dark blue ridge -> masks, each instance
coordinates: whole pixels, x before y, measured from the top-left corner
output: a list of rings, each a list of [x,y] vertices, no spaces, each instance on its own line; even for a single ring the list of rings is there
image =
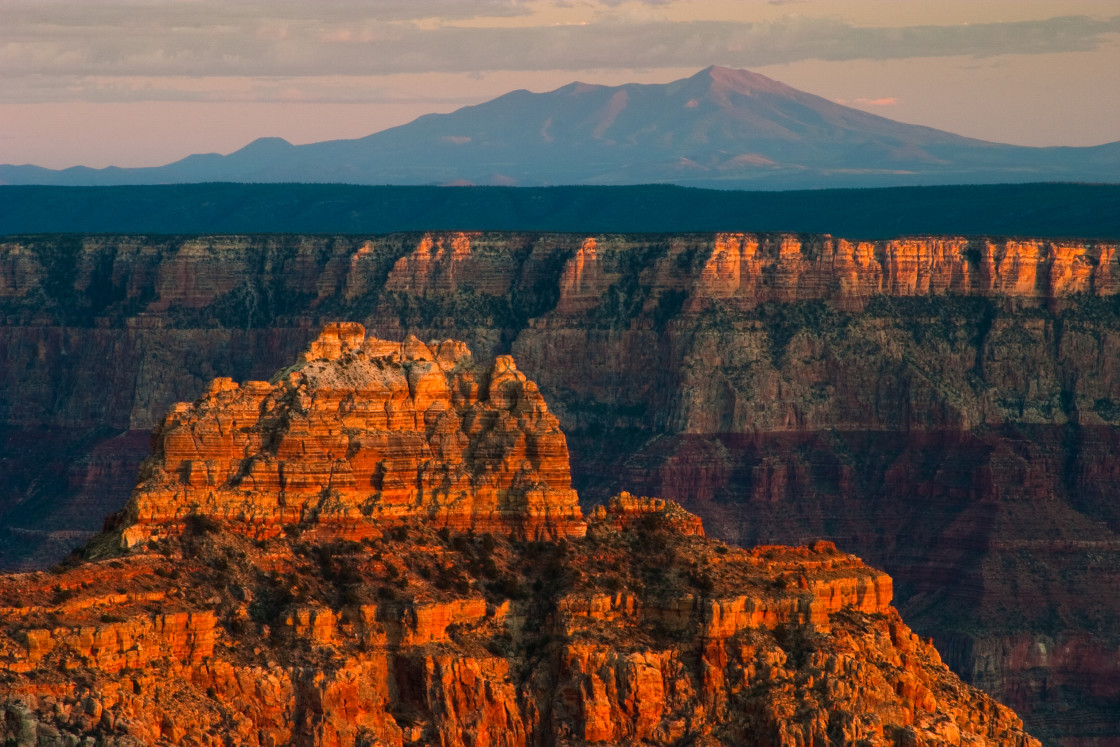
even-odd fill
[[[324,234],[377,234],[405,231],[446,230],[653,233],[729,231],[779,231],[832,234],[858,240],[929,234],[1054,237],[1120,239],[1120,185],[1050,183],[759,192],[697,189],[666,185],[603,187],[577,186],[529,188],[491,187],[360,186],[341,184],[265,184],[203,183],[199,184],[96,187],[0,186],[0,234],[81,233],[140,234],[291,233]],[[283,142],[258,142],[250,148],[284,148]]]

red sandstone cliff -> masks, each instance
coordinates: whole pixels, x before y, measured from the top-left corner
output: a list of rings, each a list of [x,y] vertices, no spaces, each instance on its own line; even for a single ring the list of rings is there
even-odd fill
[[[0,688],[6,694],[2,736],[42,744],[89,735],[110,744],[427,744],[674,744],[683,739],[702,744],[968,744],[1033,745],[1012,713],[950,673],[929,643],[912,634],[890,607],[890,579],[832,548],[762,548],[746,553],[648,522],[621,530],[592,518],[587,538],[564,544],[524,544],[491,535],[439,534],[427,523],[407,525],[406,541],[387,536],[352,546],[276,539],[254,543],[219,530],[196,530],[122,558],[85,563],[58,574],[25,574],[1,578]]]
[[[475,368],[465,344],[449,341],[427,345],[413,337],[400,344],[366,337],[362,324],[329,324],[294,366],[279,373],[274,384],[252,380],[241,386],[229,379],[215,379],[200,401],[176,404],[154,434],[155,455],[141,467],[142,481],[125,511],[124,542],[129,546],[156,539],[194,515],[222,521],[236,531],[262,539],[277,535],[288,526],[310,522],[335,538],[364,539],[373,529],[418,516],[458,530],[510,531],[527,538],[579,536],[584,529],[571,481],[565,439],[534,383],[526,379],[509,356],[499,356],[487,371]]]
[[[1012,712],[950,673],[930,643],[911,633],[891,606],[892,580],[827,542],[743,551],[706,538],[699,520],[672,502],[620,494],[583,522],[568,483],[567,447],[535,386],[502,357],[486,374],[475,370],[464,345],[368,340],[359,324],[330,325],[273,384],[217,379],[194,405],[176,405],[155,434],[155,451],[125,512],[65,568],[0,577],[0,737],[18,744],[77,744],[85,737],[104,744],[279,745],[767,744],[1036,745]]]

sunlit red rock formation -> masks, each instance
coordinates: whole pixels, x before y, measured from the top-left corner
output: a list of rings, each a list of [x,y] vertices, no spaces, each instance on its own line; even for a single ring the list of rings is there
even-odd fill
[[[125,511],[123,541],[130,546],[160,537],[193,516],[222,521],[235,531],[258,537],[276,536],[287,526],[310,522],[332,536],[360,540],[406,518],[423,517],[458,530],[510,531],[534,539],[582,535],[584,527],[570,476],[565,439],[538,390],[507,356],[498,357],[488,371],[475,369],[465,344],[448,341],[427,345],[412,337],[400,344],[366,337],[360,323],[329,324],[293,367],[281,372],[274,383],[251,381],[241,386],[229,379],[215,379],[204,396],[194,404],[178,403],[154,434],[155,455],[141,468],[142,481]]]
[[[559,583],[564,594],[537,593],[513,603],[485,590],[486,579],[466,574],[467,599],[421,601],[425,595],[447,598],[410,568],[399,577],[415,601],[394,597],[333,610],[319,597],[291,603],[272,618],[274,631],[236,598],[253,598],[254,568],[241,559],[214,578],[204,559],[129,558],[153,578],[142,594],[102,594],[97,565],[59,577],[86,589],[65,604],[35,604],[52,592],[32,578],[15,578],[2,591],[23,595],[28,603],[5,611],[5,619],[50,620],[50,627],[25,629],[5,644],[5,690],[19,698],[7,704],[6,737],[92,734],[150,743],[221,744],[224,736],[248,744],[444,743],[532,744],[558,737],[565,743],[612,743],[641,738],[658,745],[698,734],[712,744],[762,740],[784,745],[812,739],[844,744],[864,737],[883,743],[951,744],[959,733],[987,735],[993,744],[1027,744],[1011,714],[949,675],[929,646],[911,635],[887,606],[890,581],[833,550],[820,555],[775,548],[746,555],[734,550],[700,583],[710,593],[734,581],[738,596],[709,599],[689,581],[671,578],[684,568],[661,567],[684,593],[675,599],[645,599],[643,577],[625,578],[623,592],[604,592],[578,568],[583,564],[640,562],[647,537],[605,528],[582,549],[517,548],[497,539],[488,551],[477,541],[450,543],[414,527],[428,557],[465,567],[485,551],[502,571],[534,558],[552,564],[546,573],[527,572],[525,581]],[[321,571],[304,569],[301,557],[269,544],[267,556],[251,545],[194,538],[193,552],[246,555],[306,584],[322,584]],[[380,541],[328,562],[357,566],[374,580],[386,580],[364,556],[384,553],[407,565],[418,560],[414,545]],[[525,629],[537,603],[551,599],[558,610],[546,627],[554,641]],[[167,580],[175,575],[207,585],[234,580],[233,595],[217,585],[206,601]],[[705,550],[662,535],[658,551],[684,552],[689,562],[710,562]],[[677,641],[700,641],[701,676],[693,668],[694,646]],[[144,608],[154,600],[175,611],[152,615]],[[186,612],[200,601],[206,612]]]
[[[57,570],[0,576],[0,738],[17,744],[216,745],[395,745],[768,744],[1035,745],[1014,713],[952,675],[932,646],[909,631],[891,606],[892,580],[827,542],[745,551],[705,538],[699,519],[672,502],[619,494],[584,523],[569,486],[565,442],[537,390],[506,357],[479,373],[462,344],[367,340],[360,324],[331,324],[273,384],[216,379],[196,404],[175,406],[157,433],[141,484],[115,525]]]
[[[611,498],[606,506],[597,506],[592,512],[593,518],[609,521],[611,525],[617,529],[623,529],[650,518],[672,527],[678,534],[703,537],[704,533],[702,522],[699,517],[686,511],[677,503],[656,498],[636,497],[625,491]]]
[[[702,268],[695,298],[734,298],[749,306],[772,300],[785,302],[816,298],[831,298],[842,308],[859,309],[874,295],[920,296],[952,294],[1054,300],[1077,294],[1111,295],[1117,292],[1115,246],[1111,244],[928,237],[880,241],[855,242],[827,237],[769,236],[729,233],[715,235],[710,256]],[[585,267],[583,272],[594,272],[597,268]]]
[[[294,745],[413,744],[675,744],[685,740],[707,745],[800,744],[1034,745],[1013,713],[949,673],[930,644],[911,633],[890,606],[891,579],[823,542],[811,548],[764,547],[748,552],[676,531],[663,506],[640,525],[619,529],[604,517],[590,520],[588,536],[568,543],[524,543],[489,534],[437,532],[430,521],[398,525],[398,532],[360,543],[310,542],[281,538],[256,542],[198,522],[181,535],[115,559],[91,561],[54,573],[0,577],[0,709],[0,737],[33,744],[66,743],[88,734],[107,744]]]

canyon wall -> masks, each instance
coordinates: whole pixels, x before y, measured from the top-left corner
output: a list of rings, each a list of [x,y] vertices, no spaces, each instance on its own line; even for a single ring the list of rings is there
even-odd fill
[[[314,746],[683,744],[874,745],[1039,747],[1013,712],[951,673],[932,645],[909,630],[891,605],[892,579],[822,540],[802,547],[763,546],[748,551],[706,538],[700,519],[673,502],[621,493],[583,519],[569,487],[567,446],[535,385],[504,355],[490,369],[476,368],[461,341],[396,343],[367,337],[359,323],[333,323],[270,382],[216,379],[195,404],[177,403],[158,427],[135,493],[102,533],[51,572],[0,575],[0,740],[24,745],[301,745]]]
[[[148,434],[173,402],[199,398],[215,376],[261,381],[293,359],[326,321],[357,320],[380,338],[465,339],[481,364],[511,352],[550,403],[572,450],[572,482],[587,507],[625,488],[675,500],[704,517],[710,534],[742,543],[832,540],[895,575],[899,606],[918,633],[932,636],[950,665],[1021,712],[1034,732],[1054,743],[1100,747],[1120,741],[1120,600],[1113,592],[1120,577],[1120,471],[1115,461],[1120,421],[1120,267],[1115,243],[944,237],[862,242],[810,235],[697,235],[448,234],[360,237],[9,237],[0,245],[1,481],[10,488],[0,498],[3,564],[22,568],[55,560],[99,528],[101,516],[123,507],[149,445]]]
[[[705,538],[676,504],[622,496],[589,517],[586,536],[558,542],[519,542],[501,534],[440,531],[423,518],[385,527],[370,518],[363,542],[337,542],[295,533],[252,542],[224,522],[196,522],[120,554],[121,531],[94,540],[90,558],[51,572],[0,575],[0,738],[16,744],[197,745],[424,745],[575,745],[640,743],[653,745],[830,744],[1039,747],[1013,712],[951,673],[929,640],[913,634],[891,606],[891,579],[824,541],[809,547],[762,547],[747,551]]]

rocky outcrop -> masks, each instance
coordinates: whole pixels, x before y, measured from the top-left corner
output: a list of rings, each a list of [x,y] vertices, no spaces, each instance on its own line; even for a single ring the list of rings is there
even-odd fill
[[[593,518],[588,537],[564,544],[518,543],[491,535],[437,534],[430,525],[411,525],[407,541],[382,538],[353,546],[299,544],[281,538],[254,543],[216,529],[165,540],[158,552],[134,551],[126,557],[83,564],[57,574],[26,574],[0,578],[0,599],[21,598],[20,606],[0,608],[0,678],[6,698],[0,736],[33,744],[74,743],[87,734],[105,744],[329,744],[615,744],[639,740],[649,744],[823,743],[1035,745],[1012,712],[950,674],[929,642],[913,635],[890,606],[890,579],[832,548],[766,548],[748,553],[655,524],[621,530]],[[463,591],[447,591],[432,563],[457,575]],[[376,602],[358,598],[366,587],[379,590]],[[127,594],[109,591],[106,584],[131,586]],[[650,552],[668,563],[650,567]]]
[[[547,398],[568,439],[574,484],[591,508],[623,490],[669,499],[703,516],[709,535],[745,543],[829,539],[891,572],[907,621],[937,642],[951,666],[1015,705],[1035,731],[1056,744],[1115,737],[1115,730],[1080,725],[1117,722],[1110,705],[1120,693],[1114,664],[1077,671],[1087,657],[1033,659],[976,652],[1019,650],[1022,641],[1078,640],[1103,661],[1119,662],[1116,596],[1099,594],[1120,564],[1116,453],[1120,408],[1120,327],[1114,242],[917,236],[874,242],[823,236],[733,233],[659,236],[432,233],[375,237],[35,237],[6,239],[0,252],[2,483],[12,486],[0,499],[0,563],[39,568],[100,528],[100,516],[120,509],[125,494],[99,485],[124,485],[147,450],[143,436],[176,400],[193,400],[218,375],[241,381],[265,380],[296,357],[325,321],[357,318],[378,338],[465,339],[485,371],[497,356],[511,353]]]
[[[304,352],[300,363],[279,373],[274,383],[252,381],[240,385],[227,378],[215,379],[204,396],[194,404],[178,403],[154,433],[154,456],[141,467],[142,481],[125,510],[122,542],[130,546],[160,538],[192,519],[216,520],[252,537],[268,538],[298,524],[314,523],[316,529],[337,538],[363,539],[405,519],[422,517],[457,530],[508,531],[530,539],[578,536],[585,530],[570,475],[565,439],[534,383],[519,372],[510,356],[499,356],[488,370],[477,370],[465,345],[451,341],[425,344],[413,337],[400,344],[367,337],[360,323],[329,324]]]
[[[702,522],[699,517],[684,510],[678,503],[655,498],[632,496],[629,492],[624,491],[610,499],[606,506],[597,506],[592,513],[594,517],[601,520],[608,520],[616,529],[623,529],[649,519],[671,525],[676,532],[686,535],[704,537]]]
[[[1109,295],[1117,293],[1116,245],[1023,240],[994,240],[934,237],[873,242],[811,238],[791,235],[768,237],[746,234],[722,234],[715,236],[712,251],[701,269],[696,299],[711,298],[733,299],[749,306],[771,301],[785,302],[827,297],[845,309],[860,309],[875,295],[905,296],[968,295],[1057,300],[1078,294]]]
[[[823,540],[804,547],[763,546],[747,552],[704,537],[701,521],[674,503],[621,493],[584,522],[569,486],[564,439],[538,392],[505,356],[482,375],[461,343],[393,343],[366,337],[360,324],[332,324],[271,384],[218,378],[194,405],[176,405],[153,437],[154,453],[126,510],[64,567],[0,578],[0,738],[19,744],[196,745],[348,745],[743,744],[1037,745],[1014,713],[950,673],[929,641],[912,634],[892,607],[892,579]]]

